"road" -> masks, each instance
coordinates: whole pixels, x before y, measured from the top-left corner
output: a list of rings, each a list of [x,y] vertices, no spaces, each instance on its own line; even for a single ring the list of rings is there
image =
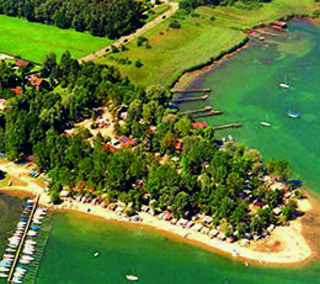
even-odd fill
[[[149,22],[135,32],[129,35],[121,37],[120,39],[113,43],[112,42],[112,46],[118,47],[123,44],[126,44],[145,33],[146,32],[154,27],[158,24],[163,21],[163,17],[168,18],[175,14],[178,9],[179,4],[178,3],[168,2],[164,2],[169,5],[170,5],[170,9],[160,16]],[[90,54],[77,60],[81,63],[87,61],[93,60],[104,55],[109,53],[111,51],[105,51],[109,49],[111,49],[111,45],[109,45],[100,50]]]

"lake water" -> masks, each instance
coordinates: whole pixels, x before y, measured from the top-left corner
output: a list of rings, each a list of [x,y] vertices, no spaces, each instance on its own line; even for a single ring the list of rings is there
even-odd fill
[[[235,283],[242,284],[291,284],[314,283],[320,272],[320,265],[316,263],[304,267],[280,269],[250,266],[246,269],[243,264],[232,259],[220,256],[200,248],[182,242],[176,239],[152,230],[135,225],[106,222],[102,220],[81,216],[74,213],[59,214],[54,215],[52,232],[42,261],[36,283],[41,284],[74,284],[79,283],[114,284],[129,283],[125,278],[125,274],[138,274],[140,284],[231,284]],[[93,254],[98,251],[100,256],[94,258]]]
[[[303,179],[306,185],[314,191],[320,193],[320,103],[320,26],[306,21],[293,21],[289,26],[289,33],[267,38],[264,43],[254,42],[246,49],[225,61],[208,73],[203,74],[191,87],[212,88],[214,91],[206,102],[186,104],[182,108],[194,108],[209,105],[216,109],[224,111],[224,115],[205,119],[210,125],[224,124],[230,122],[242,122],[244,127],[237,129],[230,129],[217,132],[218,136],[225,137],[231,134],[235,139],[261,151],[264,157],[284,158],[290,161],[297,177]],[[290,110],[299,112],[302,116],[297,119],[289,118],[287,114]],[[273,124],[270,128],[259,125],[263,120]],[[280,83],[290,84],[290,89],[286,90],[279,87]]]

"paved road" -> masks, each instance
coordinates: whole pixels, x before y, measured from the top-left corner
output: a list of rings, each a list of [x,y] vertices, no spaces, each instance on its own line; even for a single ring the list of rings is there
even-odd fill
[[[147,31],[151,29],[158,24],[163,21],[163,15],[167,18],[171,17],[178,9],[178,3],[166,2],[166,4],[170,5],[170,9],[160,16],[149,22],[139,29],[134,33],[127,36],[124,36],[112,44],[113,46],[118,47],[122,44],[127,44],[129,42],[133,40]],[[106,52],[107,49],[111,49],[111,45],[109,45],[100,50],[90,54],[82,58],[78,59],[79,62],[89,61],[109,53],[110,52]],[[124,40],[127,40],[126,43],[124,43]]]

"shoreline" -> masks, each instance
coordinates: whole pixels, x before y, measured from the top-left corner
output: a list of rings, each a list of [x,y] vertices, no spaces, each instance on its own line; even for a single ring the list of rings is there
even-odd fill
[[[250,46],[250,38],[248,35],[243,41],[235,45],[228,50],[222,50],[220,55],[214,58],[210,58],[208,61],[197,66],[194,66],[188,69],[183,71],[179,77],[170,85],[171,89],[184,90],[189,86],[195,81],[197,80],[199,76],[203,75],[205,73],[212,71],[212,69],[231,57],[245,49]]]
[[[251,37],[247,36],[246,40],[237,44],[228,50],[222,50],[221,55],[211,59],[204,63],[197,66],[194,66],[188,69],[183,71],[179,77],[170,85],[171,89],[187,90],[187,88],[195,82],[198,78],[206,73],[210,72],[217,66],[238,53],[245,49],[249,47],[251,42]],[[313,24],[320,24],[320,18],[314,18],[310,16],[304,16],[294,15],[290,20],[296,19],[299,20],[303,20],[308,21]],[[260,26],[256,26],[258,27],[253,27],[254,30]]]
[[[251,244],[247,247],[241,246],[239,242],[229,243],[225,241],[221,241],[216,238],[211,239],[208,235],[178,226],[166,221],[159,219],[144,212],[139,212],[138,215],[143,221],[130,221],[128,217],[119,216],[117,213],[97,205],[88,204],[79,202],[72,199],[66,199],[61,205],[52,205],[48,197],[45,193],[30,187],[22,188],[13,188],[1,188],[1,191],[7,194],[20,195],[22,190],[23,192],[35,195],[40,193],[40,204],[47,207],[54,212],[72,212],[78,214],[83,214],[91,218],[99,218],[103,221],[108,221],[126,224],[130,223],[136,227],[142,226],[172,237],[178,241],[182,241],[191,245],[194,245],[232,259],[243,262],[246,267],[250,263],[255,265],[277,267],[294,267],[309,263],[315,254],[304,235],[303,232],[302,220],[305,216],[297,220],[290,222],[290,226],[278,226],[267,238]],[[313,206],[309,199],[304,199],[298,202],[299,208],[306,214],[312,210]]]

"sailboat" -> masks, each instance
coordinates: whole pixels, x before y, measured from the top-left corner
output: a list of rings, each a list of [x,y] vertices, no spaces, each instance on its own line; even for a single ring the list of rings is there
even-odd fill
[[[291,118],[299,118],[300,117],[300,113],[295,111],[288,111],[288,116]]]

